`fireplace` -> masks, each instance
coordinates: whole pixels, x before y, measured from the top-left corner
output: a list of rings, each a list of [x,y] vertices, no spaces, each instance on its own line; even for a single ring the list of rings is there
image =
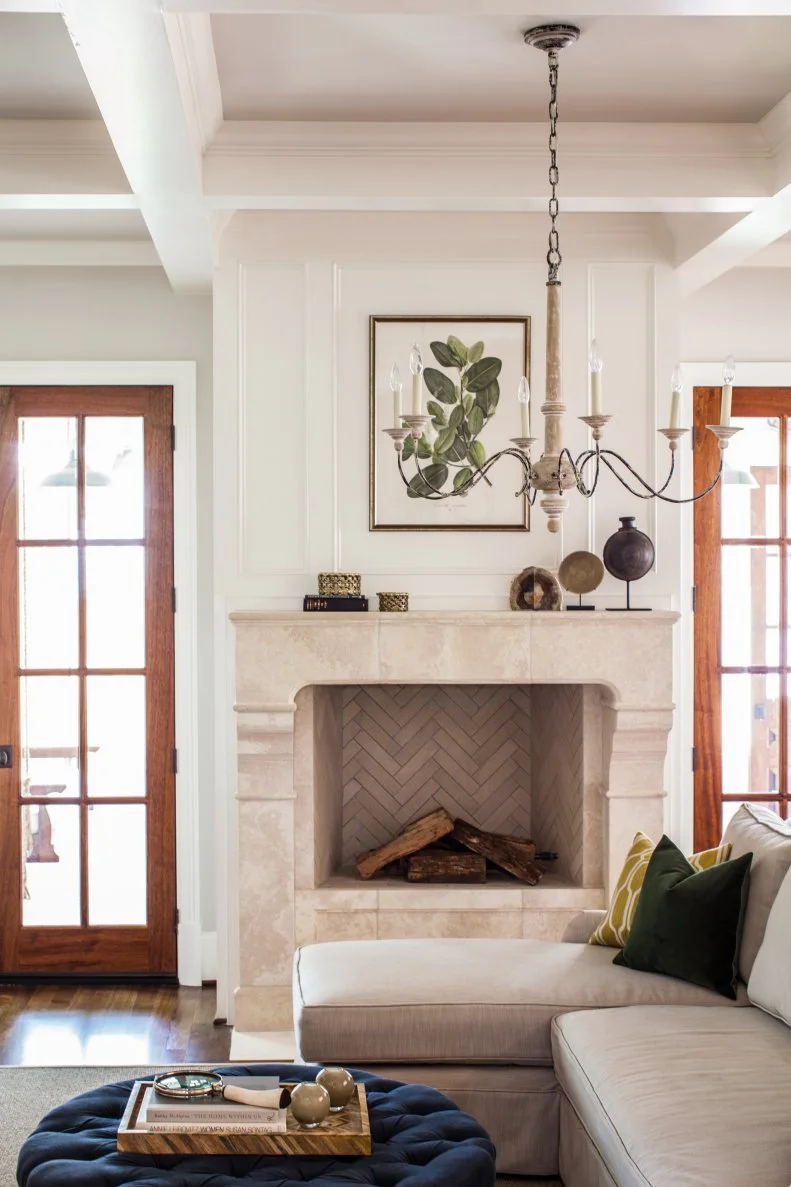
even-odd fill
[[[250,612],[233,614],[237,635],[240,984],[236,992],[236,1025],[241,1029],[278,1029],[290,1026],[291,964],[295,945],[319,940],[457,936],[487,936],[556,939],[577,910],[602,906],[636,828],[657,836],[663,827],[663,769],[672,717],[671,634],[675,614],[441,613],[318,615]],[[536,887],[494,879],[481,886],[412,884],[381,876],[362,882],[353,863],[357,852],[386,841],[397,829],[439,806],[481,828],[530,836],[540,848],[559,855]]]

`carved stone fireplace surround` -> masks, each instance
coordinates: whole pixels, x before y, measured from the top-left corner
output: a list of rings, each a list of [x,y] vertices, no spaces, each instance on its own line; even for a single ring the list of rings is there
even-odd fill
[[[657,837],[663,829],[664,771],[668,736],[672,723],[672,629],[677,613],[571,613],[453,612],[403,614],[306,614],[299,612],[237,612],[231,616],[236,628],[236,704],[238,739],[238,803],[240,984],[236,990],[235,1026],[241,1030],[281,1030],[292,1025],[291,970],[295,946],[315,940],[413,936],[482,935],[556,939],[576,911],[604,905],[636,829]],[[340,869],[342,790],[339,699],[326,692],[329,686],[397,685],[583,685],[582,713],[583,753],[579,811],[583,854],[575,880],[548,874],[536,888],[496,881],[479,887],[412,885],[390,881],[357,882]],[[542,730],[553,714],[542,712]]]

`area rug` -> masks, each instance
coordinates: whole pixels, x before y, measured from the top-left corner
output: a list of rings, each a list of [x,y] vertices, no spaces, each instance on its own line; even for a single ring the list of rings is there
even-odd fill
[[[74,1096],[105,1084],[126,1079],[143,1078],[162,1068],[154,1066],[59,1067],[36,1068],[28,1067],[0,1067],[0,1097],[3,1123],[0,1127],[0,1186],[11,1187],[16,1181],[16,1165],[19,1149],[27,1137],[35,1128],[40,1118],[53,1108]],[[525,1187],[529,1184],[542,1184],[546,1187],[563,1187],[558,1180],[535,1180],[520,1178],[498,1177],[498,1187]]]

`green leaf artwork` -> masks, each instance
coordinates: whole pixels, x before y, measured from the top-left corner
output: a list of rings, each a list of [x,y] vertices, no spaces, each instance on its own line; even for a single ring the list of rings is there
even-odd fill
[[[431,464],[420,468],[408,482],[407,493],[410,498],[424,498],[438,492],[458,491],[472,480],[480,478],[479,470],[486,462],[487,452],[479,437],[496,412],[500,396],[499,376],[503,366],[501,358],[485,355],[485,344],[481,340],[468,345],[451,333],[445,342],[430,342],[431,353],[440,367],[425,367],[423,379],[432,398],[426,403],[427,413],[431,418],[434,432],[420,439],[416,449],[411,436],[406,439],[402,452],[403,461],[414,457],[417,463],[431,459]],[[450,478],[450,486],[443,490]]]
[[[441,488],[447,480],[448,474],[448,466],[436,463],[426,467],[424,471],[413,476],[408,485],[407,494],[413,498],[423,497]]]
[[[434,368],[426,368],[423,373],[423,379],[430,393],[443,403],[452,404],[457,402],[457,393],[456,386],[448,376]]]
[[[472,365],[467,375],[467,389],[474,392],[481,391],[496,380],[502,368],[502,360],[492,357],[481,359]]]

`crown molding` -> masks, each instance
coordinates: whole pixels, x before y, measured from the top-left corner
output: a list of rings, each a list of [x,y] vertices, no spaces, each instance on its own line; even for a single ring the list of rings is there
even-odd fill
[[[496,156],[508,151],[546,160],[547,125],[543,122],[519,123],[357,122],[224,121],[208,149],[208,156],[300,156],[306,153],[316,156],[352,155],[409,156],[457,156],[460,152],[477,156]],[[697,124],[579,123],[563,124],[563,152],[594,159],[604,153],[616,152],[637,159],[695,157],[768,161],[773,154],[757,124]]]
[[[202,156],[214,138],[222,122],[222,100],[209,13],[190,12],[179,14],[164,14],[164,22],[185,110],[197,156]]]

